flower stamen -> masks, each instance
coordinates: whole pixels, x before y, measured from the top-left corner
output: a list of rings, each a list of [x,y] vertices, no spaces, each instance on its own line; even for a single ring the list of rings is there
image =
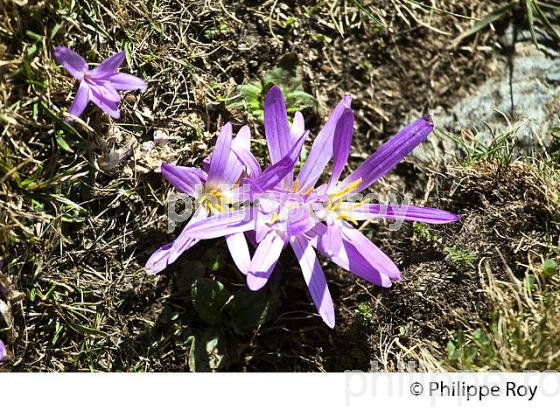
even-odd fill
[[[359,179],[355,181],[342,190],[338,192],[336,192],[330,195],[330,196],[334,198],[338,197],[343,196],[354,190],[355,188],[361,184],[363,178],[359,178]]]
[[[296,193],[298,191],[299,187],[299,180],[297,177],[291,191],[292,193]]]

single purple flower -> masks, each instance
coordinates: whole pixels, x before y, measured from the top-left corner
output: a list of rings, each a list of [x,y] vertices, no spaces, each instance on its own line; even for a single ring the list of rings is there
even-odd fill
[[[130,74],[117,72],[125,58],[125,52],[121,51],[106,59],[94,69],[90,70],[87,63],[80,55],[65,47],[57,47],[54,52],[55,59],[69,72],[71,76],[80,82],[78,90],[68,112],[77,117],[81,115],[90,101],[112,117],[117,119],[121,116],[118,107],[121,98],[117,90],[144,90],[148,86],[143,80]]]
[[[161,167],[162,175],[176,188],[194,199],[196,209],[194,214],[181,233],[174,241],[161,247],[149,259],[145,266],[148,271],[153,274],[160,272],[173,262],[184,252],[200,241],[185,234],[189,226],[210,216],[226,212],[230,206],[248,199],[244,197],[244,192],[237,182],[245,175],[261,175],[261,170],[259,164],[250,151],[250,130],[248,126],[242,127],[233,141],[231,123],[227,123],[222,128],[212,154],[205,161],[205,171],[195,168],[179,166],[164,163]],[[238,232],[226,236],[226,242],[236,265],[242,272],[246,272],[250,261],[249,249],[243,233]]]
[[[243,208],[230,212],[244,202],[253,199],[253,192],[244,190],[248,185],[239,184],[247,177],[254,177],[256,181],[263,181],[259,186],[266,190],[273,187],[294,168],[307,134],[302,135],[285,157],[275,164],[263,171],[250,150],[250,130],[248,126],[243,126],[232,141],[232,126],[228,122],[220,132],[213,152],[210,157],[204,160],[204,170],[167,164],[161,166],[162,175],[176,188],[194,199],[196,211],[181,233],[174,241],[163,246],[151,255],[145,267],[152,274],[160,272],[173,262],[184,252],[205,237],[193,237],[188,233],[191,226],[215,217],[218,221],[213,228],[214,237],[224,236],[235,264],[242,273],[247,273],[251,258],[244,232],[252,230],[254,226],[251,208]]]

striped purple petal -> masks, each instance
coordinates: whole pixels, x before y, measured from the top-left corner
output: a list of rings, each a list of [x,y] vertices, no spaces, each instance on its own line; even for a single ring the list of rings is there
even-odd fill
[[[83,113],[87,106],[90,100],[91,91],[89,87],[85,81],[81,81],[79,87],[72,103],[67,112],[77,117],[78,117]],[[66,121],[71,121],[71,119],[67,117]]]
[[[360,165],[352,174],[342,181],[341,188],[347,186],[361,178],[361,182],[354,191],[358,192],[365,189],[382,177],[395,166],[409,153],[418,145],[425,140],[434,127],[430,117],[426,116],[415,121],[401,130],[371,156]]]
[[[7,357],[7,351],[4,343],[1,339],[0,342],[0,362],[3,362]]]
[[[273,86],[268,92],[265,98],[264,105],[264,123],[267,142],[272,165],[278,162],[288,154],[293,144],[291,137],[287,113],[283,95],[279,86]]]
[[[298,177],[299,181],[299,187],[300,191],[304,192],[315,186],[320,177],[333,154],[333,142],[334,134],[338,121],[346,108],[350,108],[351,104],[351,95],[346,95],[337,105],[316,138]]]
[[[216,214],[206,219],[189,226],[185,231],[185,235],[198,239],[212,239],[237,233],[249,231],[255,229],[255,222],[253,218],[253,208],[247,208],[231,212]]]
[[[129,90],[127,91],[136,90],[143,90],[147,88],[147,85],[145,81],[133,75],[125,73],[117,73],[110,76],[108,80],[115,90]]]
[[[335,317],[332,299],[327,284],[325,276],[311,243],[302,237],[295,236],[290,238],[290,243],[299,262],[306,283],[313,301],[322,319],[330,328],[334,328],[335,324]]]
[[[116,73],[119,68],[123,63],[126,55],[124,51],[121,51],[117,53],[106,59],[90,72],[90,77],[97,79],[105,79],[111,76]]]
[[[354,115],[352,110],[346,107],[336,126],[333,139],[333,165],[329,183],[329,187],[337,183],[340,176],[341,175],[348,160],[351,145],[354,120]]]
[[[161,173],[172,185],[180,191],[194,197],[198,187],[199,189],[205,183],[207,176],[205,172],[199,169],[191,167],[186,167],[163,163],[161,166]]]
[[[259,244],[257,247],[248,269],[247,276],[247,284],[250,289],[255,291],[260,289],[266,284],[276,265],[283,249],[286,241],[273,231],[270,231]]]
[[[432,224],[439,224],[452,223],[457,221],[462,217],[447,211],[434,208],[403,204],[389,204],[385,205],[381,204],[365,204],[356,207],[357,204],[349,203],[342,203],[341,208],[349,207],[349,216],[356,220],[392,218],[396,219],[414,221]]]
[[[65,47],[56,47],[54,52],[54,56],[56,60],[59,64],[63,65],[70,75],[76,79],[81,81],[88,69],[87,62],[79,55],[73,51]]]

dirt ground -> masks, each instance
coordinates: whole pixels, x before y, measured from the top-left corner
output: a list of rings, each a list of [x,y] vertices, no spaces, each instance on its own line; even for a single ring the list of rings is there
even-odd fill
[[[298,86],[315,100],[304,112],[306,125],[315,136],[332,108],[345,93],[350,93],[356,116],[350,170],[410,120],[430,112],[437,117],[486,81],[495,78],[512,51],[501,47],[498,39],[509,24],[525,24],[522,8],[457,44],[455,39],[505,2],[437,0],[422,3],[403,0],[363,2],[357,0],[236,2],[178,1],[0,1],[0,254],[6,281],[10,280],[12,323],[0,324],[0,339],[5,340],[11,357],[0,368],[15,371],[293,371],[400,370],[411,363],[430,370],[552,368],[560,367],[559,359],[526,361],[522,358],[553,356],[560,343],[536,341],[524,333],[516,345],[493,325],[501,318],[538,327],[548,336],[560,321],[558,305],[558,273],[550,275],[540,272],[543,261],[558,261],[558,157],[555,150],[527,158],[498,143],[474,161],[470,149],[450,153],[446,166],[409,158],[373,188],[381,193],[412,194],[415,203],[446,209],[463,216],[459,223],[437,226],[408,223],[395,232],[382,223],[367,222],[360,227],[402,269],[403,281],[388,289],[379,288],[325,262],[324,266],[336,309],[337,327],[332,331],[321,322],[308,295],[294,256],[285,252],[269,286],[257,295],[247,295],[243,276],[233,266],[223,240],[201,242],[158,276],[148,276],[143,267],[151,253],[176,235],[167,233],[165,200],[173,190],[157,170],[163,161],[198,167],[212,147],[219,127],[231,119],[236,129],[248,122],[254,139],[253,148],[263,165],[266,159],[263,125],[256,114],[236,103],[240,85],[258,82],[271,70],[282,67],[289,73],[285,86]],[[116,122],[91,105],[72,131],[64,127],[61,110],[70,104],[76,84],[52,57],[56,45],[66,45],[95,63],[123,48],[127,51],[127,71],[146,79],[149,88],[143,93],[128,92],[121,106],[122,118]],[[202,318],[193,301],[193,283],[218,280],[239,303],[229,303],[214,323]],[[252,303],[265,305],[259,325],[245,328],[241,320]],[[502,312],[498,300],[516,301],[517,283],[534,314],[526,316],[524,302]],[[166,145],[153,147],[153,141],[162,135],[170,138]]]

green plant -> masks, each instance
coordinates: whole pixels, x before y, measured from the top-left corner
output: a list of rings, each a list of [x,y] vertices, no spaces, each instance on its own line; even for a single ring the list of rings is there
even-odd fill
[[[373,318],[373,309],[368,304],[364,303],[360,303],[356,312],[366,324],[368,322]]]
[[[227,290],[221,282],[209,278],[199,277],[192,282],[190,295],[194,310],[202,323],[201,330],[188,337],[187,342],[190,343],[189,364],[191,371],[209,371],[221,369],[235,361],[234,348],[238,345],[237,338],[256,331],[259,327],[274,317],[274,313],[278,305],[278,294],[273,288],[269,287],[257,292],[243,288],[234,293]]]
[[[548,278],[553,277],[553,276],[558,274],[558,265],[554,260],[548,259],[544,261],[543,262],[541,266],[541,270],[545,277]]]
[[[452,260],[453,262],[461,264],[465,264],[474,269],[477,258],[477,254],[473,252],[467,250],[461,249],[455,246],[448,246],[443,249],[446,254],[446,259]]]
[[[476,22],[473,27],[456,38],[453,44],[457,45],[466,38],[477,33],[487,27],[491,24],[506,17],[515,11],[521,10],[526,16],[533,43],[538,47],[535,28],[535,19],[541,20],[547,32],[557,40],[560,40],[560,36],[547,15],[545,9],[560,11],[560,2],[553,0],[542,1],[538,0],[513,0],[500,7],[490,13],[482,19]]]
[[[516,151],[517,141],[516,137],[520,124],[508,128],[500,131],[491,130],[491,137],[488,141],[484,141],[475,136],[469,140],[462,138],[438,129],[436,132],[444,137],[451,139],[454,142],[463,150],[465,156],[462,162],[466,166],[472,166],[485,161],[495,162],[502,165],[506,165],[512,162]]]
[[[314,106],[315,102],[313,97],[304,91],[301,76],[292,65],[287,67],[278,67],[264,73],[261,79],[248,84],[241,85],[237,87],[238,97],[229,102],[228,108],[233,109],[241,109],[256,119],[263,120],[264,98],[269,89],[274,85],[278,85],[283,90],[288,113],[294,113]]]

